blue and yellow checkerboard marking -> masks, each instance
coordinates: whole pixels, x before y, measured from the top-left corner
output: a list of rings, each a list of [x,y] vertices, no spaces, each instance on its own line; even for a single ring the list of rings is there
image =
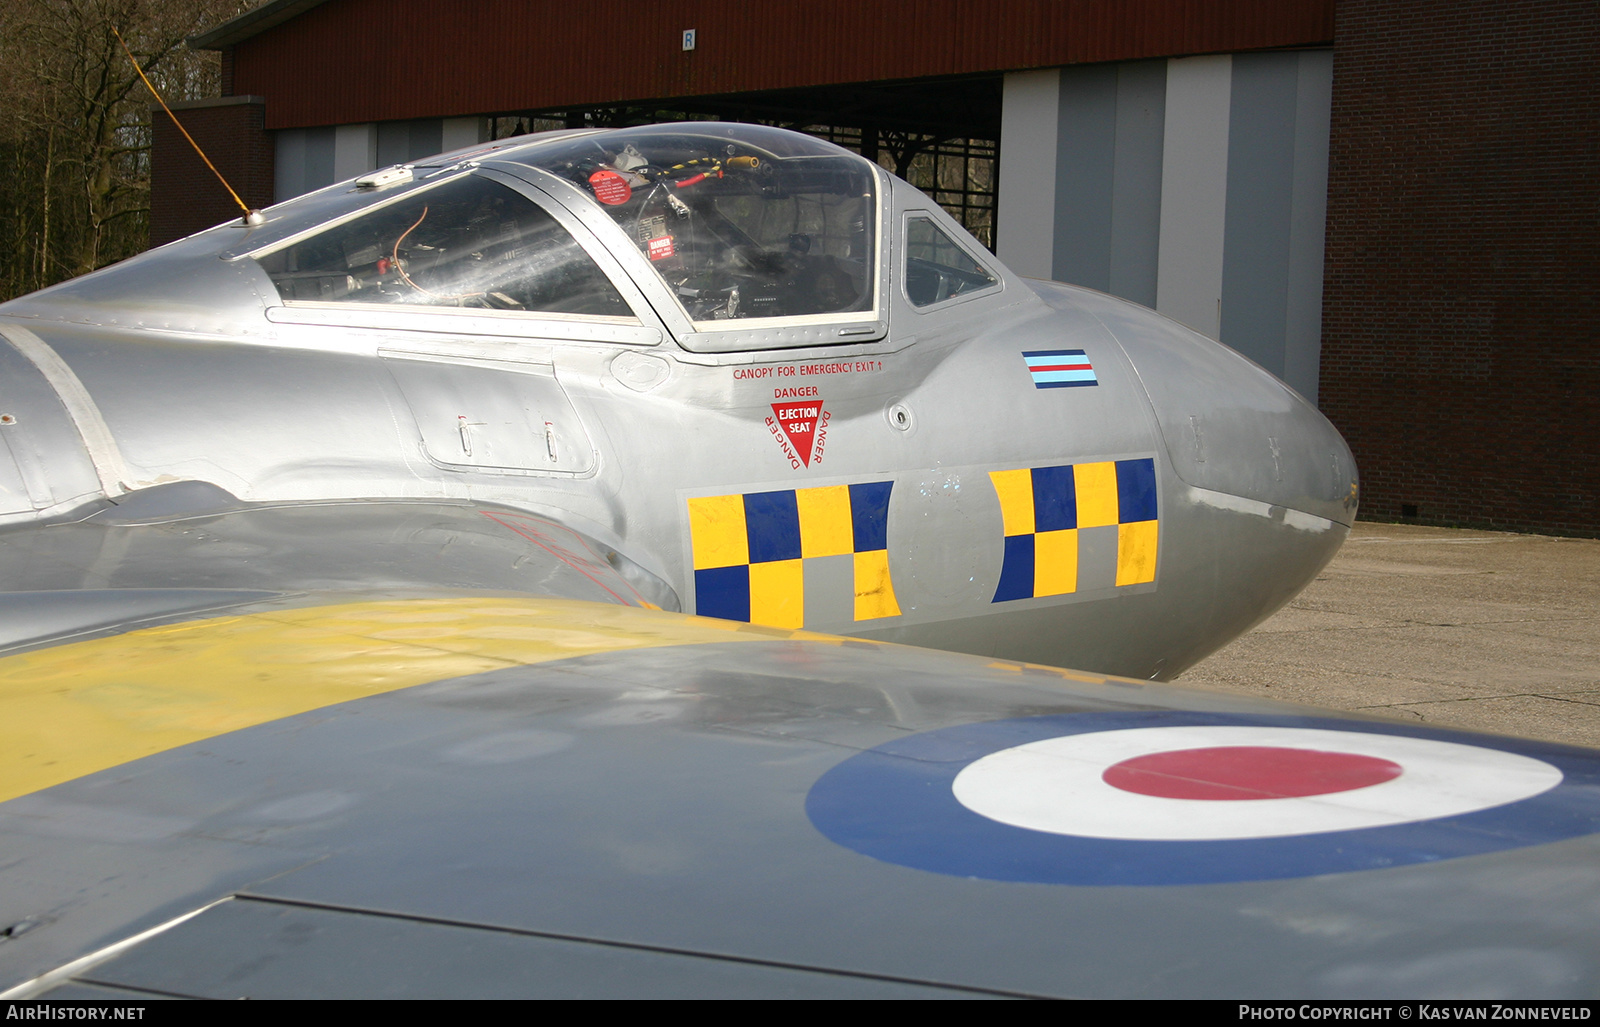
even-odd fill
[[[850,485],[693,498],[688,503],[697,614],[776,627],[799,628],[806,624],[805,589],[806,560],[849,556],[853,561],[854,596],[852,616],[857,621],[900,615],[891,583],[887,553],[887,510],[893,482],[874,482]]]
[[[1079,531],[1084,529],[1117,526],[1115,586],[1152,582],[1155,578],[1158,519],[1153,458],[1140,459],[990,472],[1001,505],[1004,535],[1004,560],[993,602],[1069,594],[1079,591]]]

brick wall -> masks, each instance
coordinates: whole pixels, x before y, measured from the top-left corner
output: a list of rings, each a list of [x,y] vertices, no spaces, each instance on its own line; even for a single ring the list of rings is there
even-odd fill
[[[1353,447],[1363,478],[1362,517],[1600,536],[1600,191],[1600,3],[1582,0],[1339,0],[1336,19],[1320,402]]]
[[[162,109],[152,110],[153,131],[150,244],[157,246],[242,215],[240,209]],[[265,104],[261,98],[246,96],[197,101],[174,105],[174,113],[249,207],[260,208],[272,204],[274,183],[274,142],[264,128]]]

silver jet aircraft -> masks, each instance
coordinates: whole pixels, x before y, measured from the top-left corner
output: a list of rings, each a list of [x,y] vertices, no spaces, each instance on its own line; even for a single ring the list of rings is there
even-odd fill
[[[1356,513],[1357,472],[1339,433],[1291,389],[1223,346],[1127,301],[1012,275],[925,196],[862,158],[806,136],[743,124],[683,124],[523,137],[344,182],[0,307],[0,939],[0,986],[10,998],[181,995],[1314,995],[1595,993],[1596,765],[1589,752],[1298,710],[1149,683],[1169,679],[1283,605],[1332,558]]]
[[[1014,277],[919,191],[835,147],[774,129],[709,125],[540,136],[379,173],[278,205],[260,226],[227,225],[3,307],[8,400],[48,409],[15,409],[0,470],[0,517],[10,524],[59,523],[99,500],[102,524],[148,507],[225,514],[214,539],[168,539],[170,566],[141,551],[98,557],[96,585],[291,586],[461,585],[639,603],[781,628],[804,628],[1150,678],[1170,678],[1279,607],[1331,559],[1355,513],[1356,469],[1338,432],[1290,389],[1225,348],[1129,302]],[[373,561],[351,550],[421,504],[452,525],[436,529],[462,548],[523,547],[535,531],[560,541],[485,580],[454,554]],[[233,525],[255,524],[266,507],[322,511],[316,537],[345,536],[332,554],[274,545],[271,559],[227,560]],[[6,569],[12,589],[80,587],[89,581],[32,556],[27,573]]]

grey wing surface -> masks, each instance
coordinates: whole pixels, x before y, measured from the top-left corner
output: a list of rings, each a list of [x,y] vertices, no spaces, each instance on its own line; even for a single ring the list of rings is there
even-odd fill
[[[396,589],[269,595],[152,589],[124,594],[119,627],[107,628],[106,592],[81,591],[83,619],[59,618],[0,657],[6,697],[33,690],[35,718],[5,780],[26,782],[2,803],[1,976],[9,997],[1101,996],[1584,996],[1596,991],[1595,755],[1586,751],[1344,717],[1173,687],[588,601]],[[983,776],[1059,798],[1063,779],[1094,777],[1137,736],[1162,738],[1145,755],[1217,743],[1351,755],[1447,777],[1458,793],[1483,777],[1525,776],[1521,790],[1410,810],[1405,792],[1362,807],[1371,823],[1264,820],[1203,838],[1176,835],[1138,810],[1052,824],[1003,806]],[[1122,793],[1177,809],[1207,800],[1160,794],[1165,785]],[[1218,776],[1156,767],[1157,778],[1199,788]],[[1084,809],[1111,809],[1090,787]]]

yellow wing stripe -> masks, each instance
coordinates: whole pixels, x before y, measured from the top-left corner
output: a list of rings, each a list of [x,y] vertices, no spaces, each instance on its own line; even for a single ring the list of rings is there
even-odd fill
[[[484,671],[635,648],[788,638],[790,634],[734,622],[573,601],[506,598],[400,600],[277,610],[149,628],[0,658],[0,802],[185,744],[357,698]]]

